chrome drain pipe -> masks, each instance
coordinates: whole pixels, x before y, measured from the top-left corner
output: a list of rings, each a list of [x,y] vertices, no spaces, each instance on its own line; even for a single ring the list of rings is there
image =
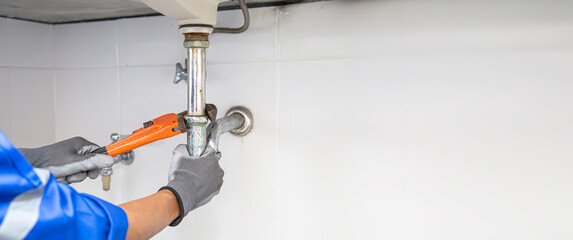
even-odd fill
[[[205,150],[207,142],[207,134],[206,130],[208,122],[208,118],[205,111],[206,100],[206,50],[209,46],[208,33],[185,33],[185,37],[184,46],[187,50],[187,74],[188,78],[187,105],[187,114],[185,118],[187,125],[187,147],[191,156],[197,157],[202,155]]]
[[[187,113],[184,117],[186,122],[187,132],[187,148],[191,156],[198,157],[204,153],[208,143],[217,151],[219,138],[223,133],[230,132],[237,136],[243,136],[249,133],[253,125],[253,117],[251,113],[247,108],[240,106],[233,107],[227,113],[225,117],[215,120],[216,116],[216,108],[206,104],[206,50],[210,44],[208,39],[211,29],[208,31],[184,33],[185,37],[184,46],[187,50],[187,67],[185,74],[180,64],[176,65],[176,74],[174,80],[174,84],[186,78],[188,87],[187,96]]]

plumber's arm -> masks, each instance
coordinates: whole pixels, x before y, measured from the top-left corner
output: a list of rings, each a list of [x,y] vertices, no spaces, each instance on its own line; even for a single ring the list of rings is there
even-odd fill
[[[147,197],[119,205],[125,212],[127,216],[129,225],[126,237],[126,239],[149,239],[167,226],[180,215],[179,204],[175,195],[170,190],[162,190]]]
[[[178,225],[181,221],[190,211],[203,205],[210,201],[219,191],[222,185],[224,173],[219,164],[220,153],[219,153],[209,146],[201,157],[194,157],[190,156],[186,146],[182,144],[178,146],[174,150],[169,172],[169,183],[158,192],[150,196],[120,205],[127,215],[129,224],[126,239],[148,239],[155,235],[168,225],[173,226]]]

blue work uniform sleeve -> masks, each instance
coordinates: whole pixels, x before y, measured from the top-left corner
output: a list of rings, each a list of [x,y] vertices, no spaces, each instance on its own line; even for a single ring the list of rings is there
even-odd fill
[[[86,194],[78,193],[72,188],[65,184],[57,182],[54,176],[44,169],[33,168],[0,130],[0,239],[125,239],[128,226],[128,221],[125,212],[120,208],[96,197]]]

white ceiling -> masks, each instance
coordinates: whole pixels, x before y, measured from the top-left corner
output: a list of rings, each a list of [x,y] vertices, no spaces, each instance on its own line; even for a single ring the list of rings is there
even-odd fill
[[[0,16],[27,20],[46,23],[66,23],[120,18],[151,15],[159,15],[154,10],[139,2],[127,0],[0,0]],[[276,5],[280,5],[294,3],[307,2],[313,0],[246,0],[250,7]],[[237,0],[232,0],[220,4],[220,10],[230,9],[234,9],[238,8]]]

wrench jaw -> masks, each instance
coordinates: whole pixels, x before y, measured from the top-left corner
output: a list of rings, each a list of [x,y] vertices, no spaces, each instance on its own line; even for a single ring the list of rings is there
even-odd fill
[[[217,117],[217,113],[218,113],[217,107],[213,104],[206,104],[206,109],[205,107],[206,114],[210,121],[211,122],[212,122],[216,121]]]
[[[187,131],[187,127],[186,123],[185,118],[187,111],[185,111],[178,114],[177,113],[177,117],[178,127],[174,128],[173,130],[174,132],[179,131],[181,131],[181,133],[186,133]]]

